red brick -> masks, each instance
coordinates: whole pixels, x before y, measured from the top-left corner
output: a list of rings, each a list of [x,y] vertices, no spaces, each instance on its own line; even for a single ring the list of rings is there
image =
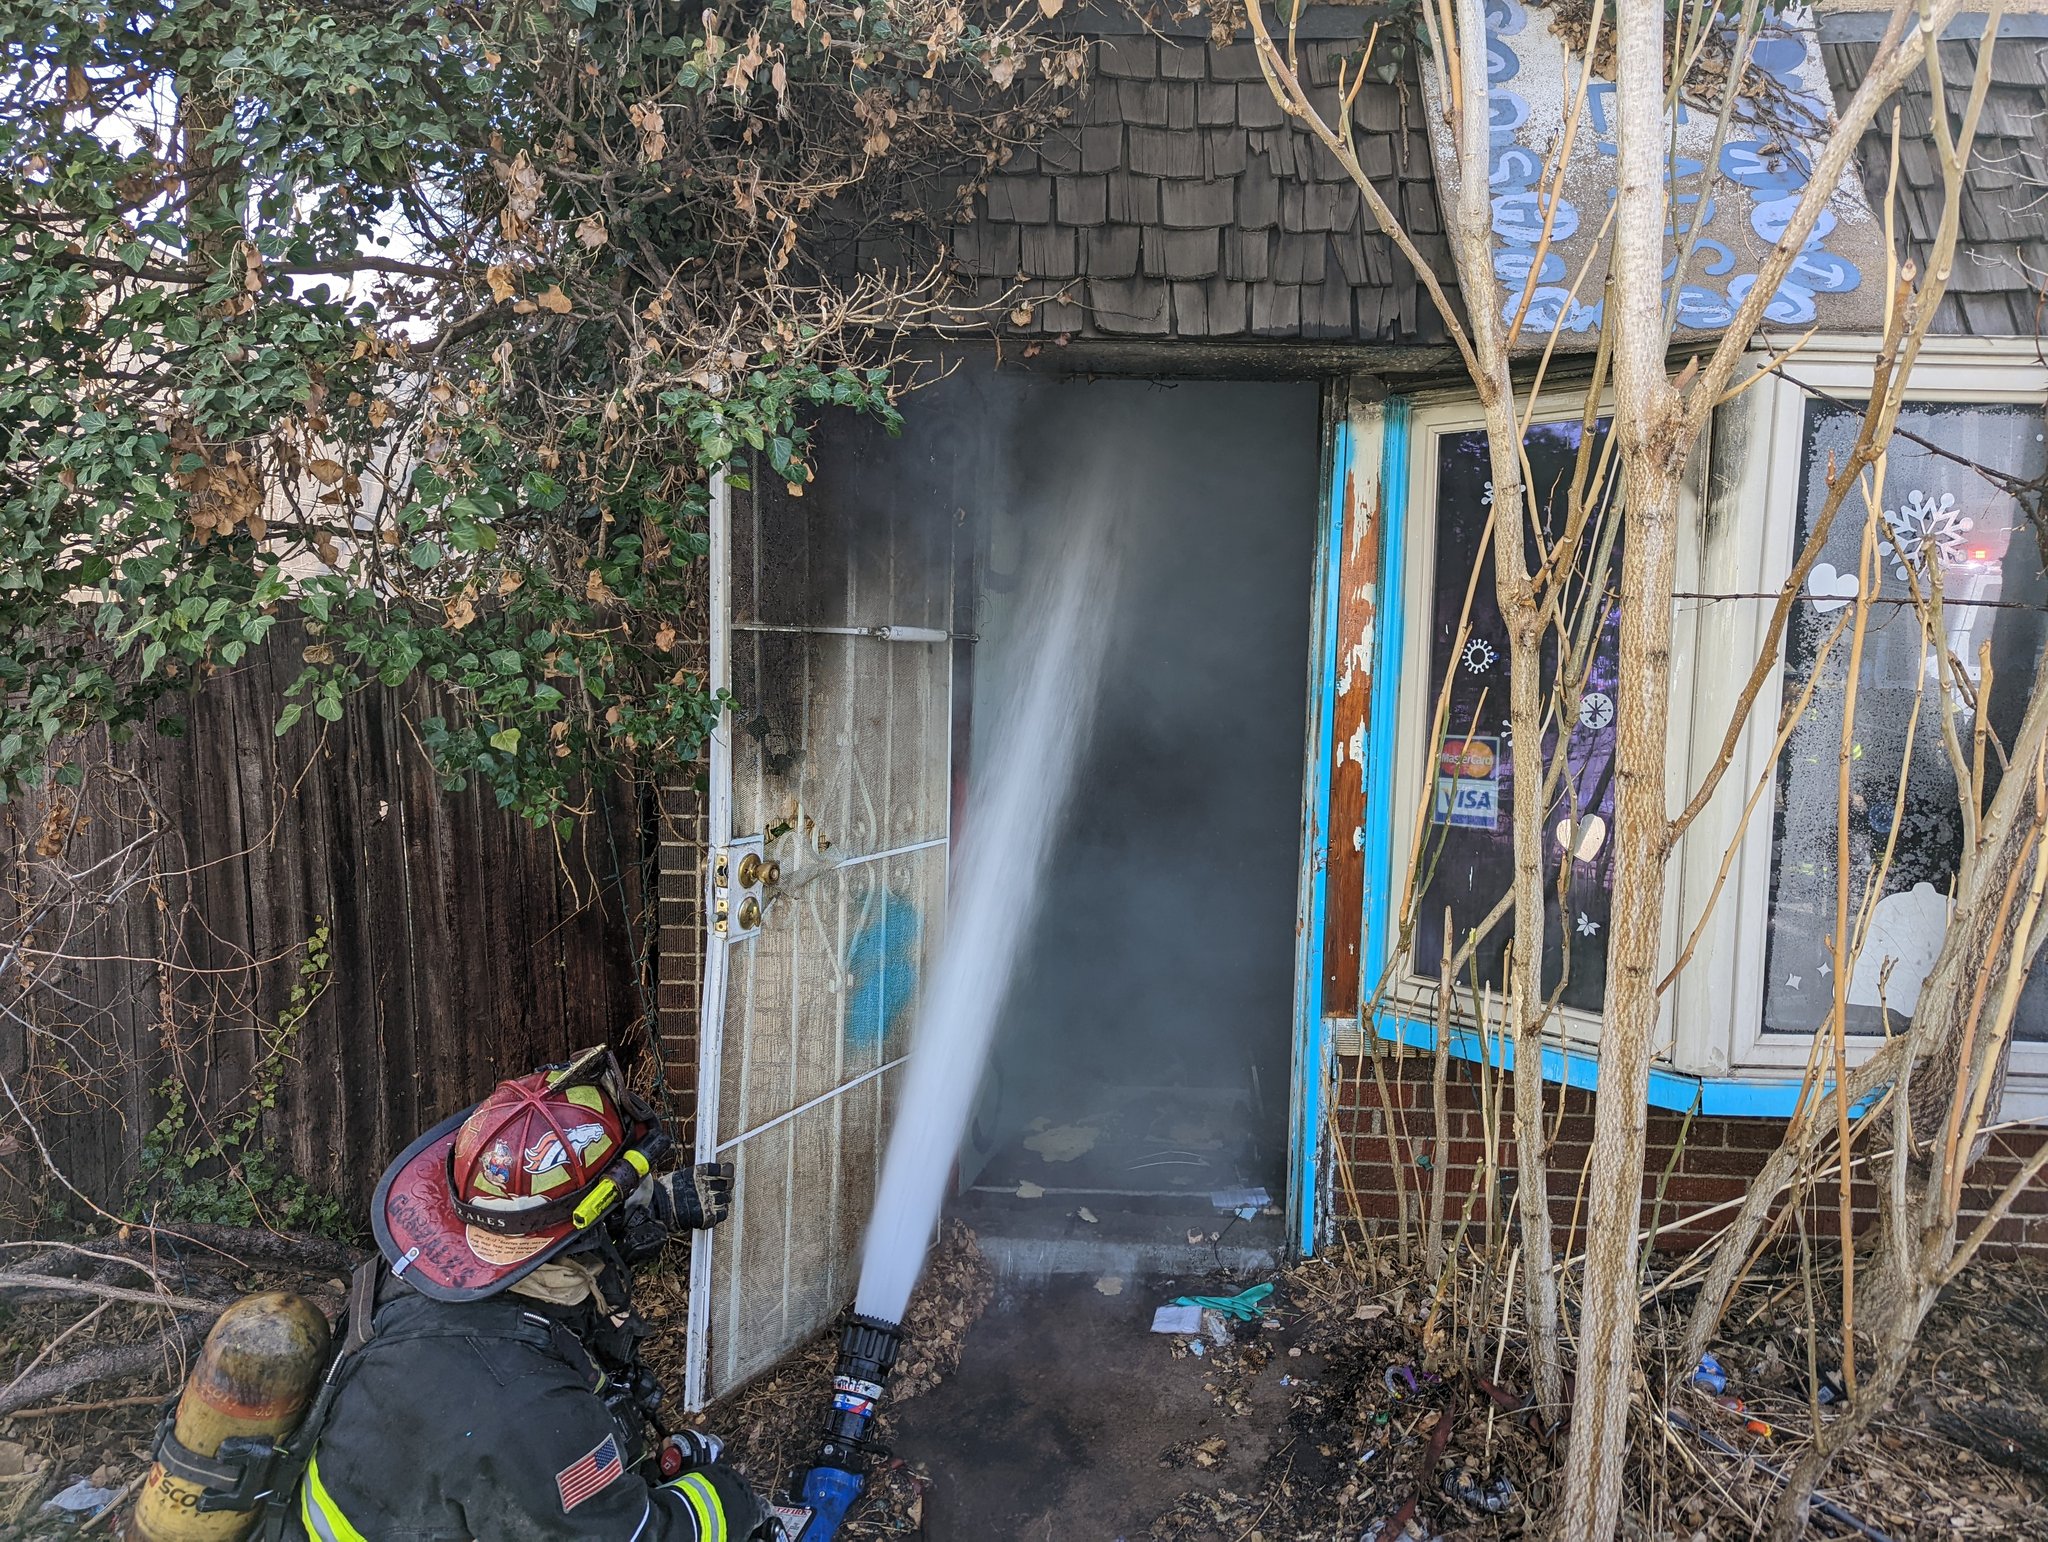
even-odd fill
[[[1714,1122],[1720,1126],[1721,1144],[1729,1149],[1747,1149],[1765,1152],[1776,1150],[1782,1143],[1785,1127],[1783,1120],[1727,1119]]]

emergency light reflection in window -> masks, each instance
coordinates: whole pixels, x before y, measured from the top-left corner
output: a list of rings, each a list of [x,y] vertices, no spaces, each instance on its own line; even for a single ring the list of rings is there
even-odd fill
[[[1963,836],[1956,784],[1942,736],[1942,692],[1950,693],[1958,739],[1967,749],[1975,735],[1980,649],[1988,644],[1992,671],[1988,722],[1999,743],[2010,744],[2024,709],[2041,649],[2048,592],[2041,543],[2013,496],[1969,467],[1972,462],[2036,483],[2048,466],[2042,411],[2033,405],[1932,403],[1905,406],[1889,451],[1879,505],[1877,581],[1866,626],[1850,772],[1850,904],[1859,911],[1890,846],[1890,861],[1847,985],[1847,1030],[1871,1034],[1904,1028],[1941,944]],[[1778,770],[1766,963],[1765,1030],[1808,1035],[1827,1020],[1836,988],[1830,945],[1836,924],[1837,826],[1841,737],[1850,648],[1846,631],[1830,652],[1809,707],[1793,732]],[[1867,504],[1854,490],[1840,508],[1787,630],[1784,702],[1795,702],[1825,641],[1854,599]],[[1862,409],[1813,400],[1806,409],[1795,552],[1825,501],[1828,466],[1845,464],[1860,428]],[[1961,662],[1967,688],[1947,685],[1911,599],[1910,568],[1926,595],[1934,567],[1940,571],[1945,645]],[[2048,1040],[2048,986],[2037,966],[2022,991],[2013,1032],[2020,1039]]]
[[[1447,675],[1452,681],[1442,743],[1426,748],[1431,757],[1418,858],[1414,974],[1434,980],[1442,964],[1446,905],[1458,938],[1480,923],[1513,883],[1512,806],[1515,775],[1540,775],[1558,747],[1555,725],[1544,734],[1540,756],[1520,756],[1510,728],[1508,641],[1497,605],[1487,528],[1493,505],[1485,435],[1476,429],[1437,438],[1436,536],[1426,712],[1432,720]],[[1567,1007],[1597,1014],[1603,1003],[1612,867],[1614,706],[1617,689],[1618,612],[1612,601],[1621,558],[1619,529],[1593,595],[1586,594],[1586,576],[1601,549],[1612,505],[1603,501],[1587,518],[1577,576],[1564,597],[1568,616],[1587,615],[1598,627],[1579,711],[1566,739],[1564,767],[1544,821],[1545,981]],[[1570,489],[1582,437],[1578,423],[1533,426],[1525,444],[1546,550],[1566,532]],[[1498,985],[1511,926],[1502,923],[1476,955],[1479,980]],[[1555,628],[1545,630],[1542,665],[1547,700],[1559,669]],[[1475,563],[1478,567],[1465,642],[1459,646],[1458,629]],[[1602,420],[1589,447],[1589,464],[1597,462],[1608,424]],[[1532,535],[1524,542],[1532,571],[1542,558]]]

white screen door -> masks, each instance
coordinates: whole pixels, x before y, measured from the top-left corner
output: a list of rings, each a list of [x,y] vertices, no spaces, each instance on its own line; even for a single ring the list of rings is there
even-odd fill
[[[829,456],[808,497],[791,498],[762,466],[764,485],[716,497],[712,528],[714,683],[728,683],[734,703],[711,759],[711,843],[764,837],[763,858],[780,866],[756,933],[729,940],[709,932],[700,1059],[697,1156],[736,1164],[735,1206],[727,1224],[700,1236],[692,1256],[688,1403],[693,1409],[737,1387],[828,1323],[854,1295],[859,1254],[925,965],[942,925],[946,896],[951,754],[956,518],[951,503],[918,494],[864,438],[843,456]]]

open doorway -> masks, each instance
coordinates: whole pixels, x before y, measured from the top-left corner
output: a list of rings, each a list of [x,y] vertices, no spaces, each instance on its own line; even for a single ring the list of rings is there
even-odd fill
[[[962,1158],[960,1201],[1000,1262],[1022,1273],[1059,1272],[1115,1248],[1129,1267],[1175,1269],[1283,1251],[1307,661],[1318,501],[1318,393],[1310,383],[1093,381],[1037,384],[1011,423],[1015,498],[989,500],[979,584],[973,701],[1001,692],[1014,668],[1016,601],[1060,543],[1063,516],[1080,500],[1108,498],[1124,555],[1108,660],[1093,728]]]

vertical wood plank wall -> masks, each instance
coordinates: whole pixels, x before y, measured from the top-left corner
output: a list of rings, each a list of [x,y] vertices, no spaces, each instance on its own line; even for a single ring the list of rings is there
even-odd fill
[[[567,839],[530,829],[482,791],[443,792],[413,740],[411,725],[440,707],[376,690],[354,700],[338,724],[307,719],[280,739],[271,730],[280,693],[300,669],[304,635],[282,627],[269,643],[185,701],[183,737],[146,736],[113,752],[116,775],[95,774],[53,828],[48,793],[0,809],[0,955],[16,955],[0,978],[0,1073],[31,1105],[41,1134],[72,1184],[117,1210],[164,1104],[157,1088],[178,1066],[196,1110],[209,1118],[234,1107],[265,1033],[287,1003],[307,937],[322,918],[331,926],[331,981],[305,1024],[265,1135],[280,1162],[362,1215],[382,1166],[419,1131],[481,1095],[493,1081],[597,1040],[632,1041],[646,1010],[636,964],[644,819],[629,793],[610,791]],[[119,850],[152,803],[163,828],[160,882],[134,889],[86,931],[60,936],[32,899],[61,870],[78,873]],[[0,1167],[0,1227],[20,1223],[47,1178],[18,1127]]]

